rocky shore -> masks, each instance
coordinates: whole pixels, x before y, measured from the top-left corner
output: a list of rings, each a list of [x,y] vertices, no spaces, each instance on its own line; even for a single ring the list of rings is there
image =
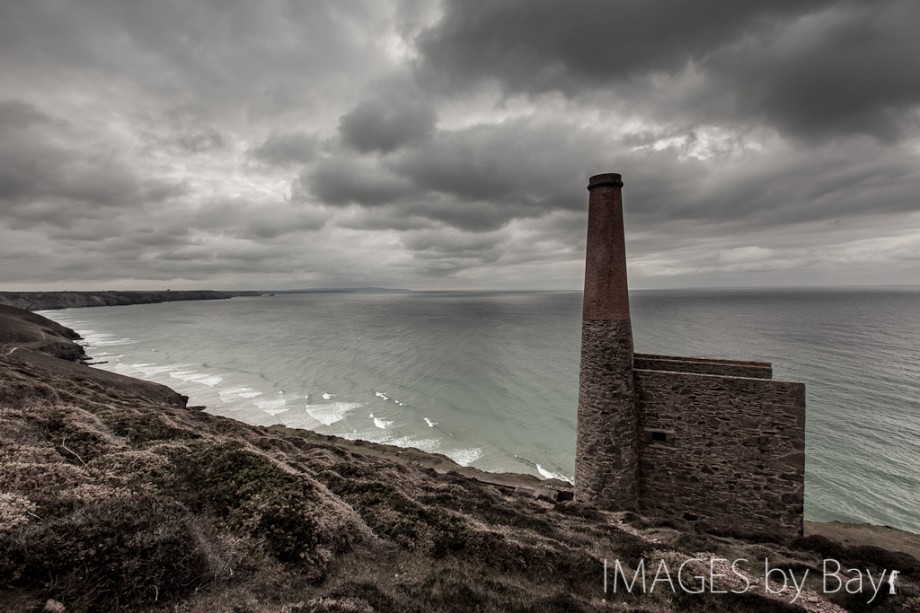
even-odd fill
[[[241,295],[259,295],[259,292],[226,292],[203,290],[193,291],[113,291],[91,292],[0,292],[0,304],[30,311],[105,306],[114,306],[194,300],[219,300]]]
[[[43,317],[14,308],[0,306],[0,611],[644,611],[920,611],[920,537],[891,529],[841,524],[808,524],[805,537],[792,542],[753,542],[692,531],[678,519],[655,523],[634,514],[607,512],[573,501],[567,484],[520,475],[495,475],[461,467],[442,456],[275,427],[260,428],[205,413],[168,387],[94,369],[79,362],[85,356],[74,332]],[[863,590],[825,592],[828,559],[841,563],[840,579],[855,581],[859,569]],[[641,560],[646,565],[647,581],[627,592],[615,572],[617,562],[632,577]],[[899,570],[893,595],[881,571]],[[764,583],[765,570],[776,569],[773,583]],[[670,572],[670,584],[660,573],[663,564]],[[785,577],[801,582],[801,591]]]

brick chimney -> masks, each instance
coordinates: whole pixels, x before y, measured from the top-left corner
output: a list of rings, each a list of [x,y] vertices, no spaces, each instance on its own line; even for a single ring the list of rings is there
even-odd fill
[[[589,203],[577,432],[575,487],[575,498],[609,509],[636,509],[638,505],[638,466],[637,411],[634,398],[633,347],[628,296],[622,204],[622,179],[620,174],[608,173],[591,177],[589,181]]]

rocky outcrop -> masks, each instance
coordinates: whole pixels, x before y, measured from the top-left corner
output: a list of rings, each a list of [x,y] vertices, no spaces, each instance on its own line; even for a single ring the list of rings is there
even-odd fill
[[[91,292],[0,292],[0,304],[30,311],[103,306],[112,306],[155,303],[175,301],[228,299],[236,295],[250,295],[254,292],[224,292],[204,290],[194,291],[113,291]]]

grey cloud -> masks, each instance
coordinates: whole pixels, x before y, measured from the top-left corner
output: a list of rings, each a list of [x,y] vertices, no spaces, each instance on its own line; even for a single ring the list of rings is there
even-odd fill
[[[601,2],[532,0],[430,3],[419,0],[205,2],[36,1],[0,3],[0,253],[5,261],[0,283],[96,287],[111,284],[250,287],[356,284],[420,287],[577,287],[583,259],[588,175],[609,171],[623,172],[631,272],[637,284],[812,281],[828,270],[845,283],[854,260],[877,262],[850,277],[853,283],[885,276],[916,282],[919,174],[919,52],[912,29],[920,17],[916,2],[807,0]]]
[[[230,199],[205,202],[197,206],[187,221],[192,228],[233,237],[257,241],[272,239],[292,233],[300,233],[318,230],[326,224],[329,215],[315,209],[308,209],[304,206],[291,202],[255,202],[244,199]]]
[[[429,257],[437,259],[445,255],[455,258],[470,258],[482,261],[495,260],[498,256],[497,247],[504,237],[499,233],[440,232],[428,230],[408,233],[403,237],[402,242],[406,248],[418,253],[425,254]]]
[[[885,0],[862,4],[845,0],[728,2],[685,2],[674,0],[641,3],[574,1],[561,8],[555,1],[517,1],[494,3],[448,2],[445,18],[418,37],[422,57],[421,79],[453,90],[483,81],[496,81],[509,93],[561,92],[576,98],[601,89],[611,90],[630,106],[643,105],[663,122],[691,126],[702,121],[718,124],[752,125],[765,123],[793,136],[827,139],[838,135],[867,134],[886,140],[900,140],[906,130],[914,134],[919,124],[912,112],[920,103],[920,49],[914,26],[920,18],[920,6],[910,0]],[[676,80],[693,73],[699,81],[686,92],[675,86],[661,91],[662,78]]]
[[[12,131],[25,129],[36,123],[52,123],[52,119],[34,106],[21,100],[13,99],[0,100],[0,133],[7,133]]]
[[[52,227],[44,232],[47,237],[56,241],[64,241],[76,243],[93,243],[106,236],[118,235],[128,231],[128,227],[123,219],[92,219],[68,218],[69,223],[58,227]]]
[[[394,168],[421,188],[454,196],[463,201],[488,201],[514,207],[541,209],[574,207],[579,205],[571,195],[573,186],[583,180],[585,166],[580,163],[593,153],[581,147],[594,145],[578,128],[555,124],[536,124],[531,119],[507,121],[493,125],[482,125],[460,130],[440,132],[436,139],[397,158],[393,163]]]
[[[40,190],[42,185],[55,180],[54,174],[51,169],[68,161],[70,156],[58,146],[55,145],[43,131],[35,129],[35,124],[50,123],[50,119],[33,106],[18,100],[6,100],[0,107],[0,194],[0,200],[15,201],[27,196],[31,192]]]
[[[765,35],[750,38],[716,52],[707,63],[713,90],[735,92],[739,99],[737,112],[760,117],[786,133],[809,138],[832,138],[842,134],[868,134],[889,141],[896,141],[915,131],[920,124],[910,111],[920,105],[920,44],[915,27],[920,21],[920,4],[909,1],[886,1],[861,4],[842,3],[833,10],[802,21],[779,31],[767,30]]]
[[[154,131],[146,130],[139,135],[147,144],[146,153],[160,153],[164,150],[179,157],[212,153],[216,153],[231,146],[228,137],[217,128],[202,121],[186,109],[171,109],[163,113],[163,125]]]
[[[193,5],[178,2],[124,3],[117,0],[83,0],[63,6],[52,0],[34,0],[26,6],[5,5],[0,11],[0,57],[16,57],[16,74],[63,74],[86,88],[97,84],[121,95],[140,91],[146,104],[153,100],[179,105],[201,117],[213,116],[215,111],[239,108],[258,113],[271,108],[275,114],[289,111],[311,98],[310,93],[322,80],[339,72],[358,77],[379,70],[381,59],[366,49],[375,42],[365,34],[383,29],[389,8],[375,1],[354,2],[345,7],[336,1],[304,2],[269,0],[255,4],[211,0]],[[279,91],[288,92],[279,109]]]
[[[668,226],[675,229],[686,221],[733,229],[777,227],[835,216],[858,217],[867,214],[895,214],[913,210],[918,206],[910,194],[920,189],[920,173],[902,150],[888,148],[864,139],[854,139],[842,148],[839,142],[803,151],[789,150],[764,159],[756,153],[730,153],[722,164],[686,156],[682,147],[634,148],[634,135],[618,141],[579,126],[526,119],[436,133],[430,140],[381,160],[354,157],[346,153],[329,159],[301,179],[322,202],[387,208],[376,219],[392,220],[383,227],[408,229],[425,219],[467,231],[486,232],[500,228],[514,220],[539,218],[558,211],[584,211],[587,194],[585,187],[588,174],[613,170],[624,174],[630,205],[627,213],[637,230]]]
[[[120,151],[105,144],[80,147],[75,144],[88,137],[65,121],[52,118],[31,106],[16,101],[5,104],[0,114],[0,130],[4,134],[0,144],[0,201],[4,215],[16,220],[62,224],[70,217],[95,216],[94,209],[110,207],[134,207],[149,202],[160,202],[184,194],[187,188],[183,183],[153,177],[144,178],[120,160]]]
[[[562,7],[553,0],[518,0],[473,3],[453,0],[447,2],[445,17],[418,38],[425,77],[435,79],[437,73],[452,81],[455,86],[486,79],[495,79],[510,91],[527,92],[558,91],[575,94],[581,89],[652,72],[675,72],[737,38],[766,20],[794,17],[830,4],[831,0],[759,0],[747,2],[660,0],[656,2],[599,2],[592,0],[571,0]]]
[[[321,161],[313,168],[301,175],[299,185],[311,192],[323,203],[340,206],[354,204],[369,206],[377,206],[387,204],[410,195],[413,187],[406,181],[381,167],[373,161],[344,155],[336,158],[328,158]]]
[[[187,180],[173,181],[157,178],[150,178],[142,181],[142,195],[144,200],[148,202],[161,202],[174,199],[188,194],[193,190]]]
[[[433,109],[425,103],[399,96],[387,96],[363,101],[340,118],[339,129],[342,140],[345,144],[362,153],[379,152],[388,153],[408,144],[426,140],[433,131],[436,121],[436,115]]]
[[[899,150],[891,150],[863,139],[842,146],[840,142],[805,151],[787,151],[755,164],[738,164],[712,170],[700,163],[675,164],[665,170],[665,178],[657,182],[640,172],[636,177],[636,194],[639,200],[634,213],[639,222],[678,223],[682,220],[695,220],[740,230],[744,228],[774,228],[823,219],[854,218],[870,215],[893,215],[919,210],[920,204],[910,195],[920,189],[920,169]]]
[[[354,211],[352,215],[337,221],[340,227],[358,230],[369,231],[394,230],[398,231],[432,229],[441,225],[436,221],[425,217],[411,210],[408,206],[390,205],[381,207],[367,208],[360,208]]]
[[[325,159],[301,177],[301,185],[324,203],[339,205],[354,204],[373,207],[389,205],[396,225],[402,227],[406,218],[428,219],[466,230],[479,231],[494,230],[517,218],[538,217],[557,209],[576,209],[582,206],[585,170],[611,146],[575,127],[555,124],[539,124],[529,120],[510,120],[496,125],[483,125],[452,131],[438,131],[429,139],[394,153],[384,159],[359,157],[343,152]]]
[[[303,132],[294,132],[285,134],[275,133],[270,135],[260,144],[250,150],[250,155],[259,162],[273,166],[285,167],[306,164],[316,157],[320,139],[316,135]]]
[[[271,239],[294,232],[300,233],[321,229],[326,223],[325,217],[314,215],[295,215],[290,218],[268,216],[255,219],[236,231],[235,235],[241,238],[256,240]]]
[[[225,138],[219,131],[212,127],[209,127],[187,132],[175,136],[173,142],[181,149],[189,153],[197,154],[221,149],[226,146]]]

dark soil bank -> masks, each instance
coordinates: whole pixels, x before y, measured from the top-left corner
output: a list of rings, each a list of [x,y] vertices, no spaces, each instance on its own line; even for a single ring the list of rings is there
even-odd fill
[[[863,526],[858,534],[836,524],[835,541],[815,534],[793,543],[755,543],[694,533],[680,523],[654,524],[632,514],[604,512],[568,499],[565,485],[517,475],[487,475],[459,467],[443,457],[279,428],[254,427],[185,407],[185,398],[166,387],[101,371],[79,363],[82,353],[71,331],[35,314],[4,307],[0,312],[0,610],[19,611],[600,611],[763,611],[920,610],[920,563],[907,553],[871,546],[874,530]],[[887,583],[870,606],[873,589],[867,580],[861,594],[822,593],[822,561],[829,557],[878,577],[882,570],[899,569],[898,594],[888,595]],[[794,605],[795,589],[773,595],[763,586],[764,562],[808,580]],[[632,574],[642,559],[649,569],[645,594],[637,581],[631,595],[613,573],[617,561]],[[679,565],[690,559],[682,576],[688,590],[699,591],[699,576],[715,577],[699,595],[685,592],[677,581]],[[672,572],[674,589],[663,579],[648,590],[662,563]],[[733,574],[711,558],[746,559]],[[904,551],[911,550],[911,535],[900,533]],[[605,560],[609,571],[604,593]]]

